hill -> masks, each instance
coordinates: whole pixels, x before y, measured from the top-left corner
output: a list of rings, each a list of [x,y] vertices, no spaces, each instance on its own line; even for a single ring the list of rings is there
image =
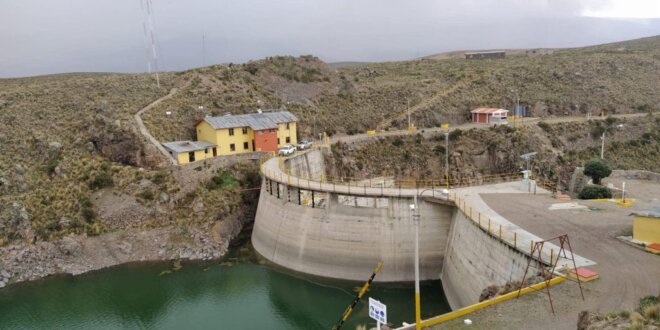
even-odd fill
[[[145,124],[157,139],[164,141],[195,138],[192,123],[201,116],[253,112],[258,108],[286,108],[300,118],[300,135],[305,138],[322,131],[332,134],[353,134],[380,126],[386,129],[406,126],[406,120],[399,117],[409,105],[413,110],[412,119],[417,127],[431,127],[443,122],[458,124],[466,121],[470,109],[479,106],[508,107],[519,97],[522,104],[529,105],[533,116],[558,116],[599,112],[618,113],[658,110],[660,106],[660,36],[620,43],[576,49],[557,50],[551,55],[540,56],[514,55],[498,60],[430,59],[333,67],[312,56],[274,57],[242,64],[218,65],[180,72],[162,73],[160,89],[146,74],[70,74],[0,80],[0,245],[16,240],[49,240],[73,233],[91,235],[131,228],[148,228],[175,226],[183,236],[190,235],[190,228],[208,228],[218,220],[242,217],[252,199],[239,191],[255,186],[256,167],[248,164],[208,167],[195,165],[180,171],[161,167],[162,158],[139,134],[132,116],[141,108],[177,88],[176,94],[143,114]],[[552,140],[542,139],[539,143],[552,148]],[[475,141],[483,138],[478,131],[470,134]],[[111,205],[131,205],[130,209],[116,209]],[[571,135],[570,129],[557,134]],[[182,175],[195,180],[179,180]],[[567,149],[583,148],[569,144]],[[223,207],[204,208],[210,204]]]

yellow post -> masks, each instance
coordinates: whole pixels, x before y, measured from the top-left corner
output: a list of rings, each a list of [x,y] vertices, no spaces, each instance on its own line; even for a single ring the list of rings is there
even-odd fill
[[[518,233],[514,232],[514,248],[517,248],[517,234]]]
[[[421,324],[422,324],[421,315],[421,304],[420,293],[416,291],[415,296],[415,304],[416,324],[416,330],[420,330],[422,329]]]

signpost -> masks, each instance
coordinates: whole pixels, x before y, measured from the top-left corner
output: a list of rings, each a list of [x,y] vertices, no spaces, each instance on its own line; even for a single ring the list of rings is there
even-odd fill
[[[373,319],[377,321],[377,329],[380,330],[382,324],[387,324],[387,310],[386,305],[377,300],[370,297],[369,300],[369,316]]]

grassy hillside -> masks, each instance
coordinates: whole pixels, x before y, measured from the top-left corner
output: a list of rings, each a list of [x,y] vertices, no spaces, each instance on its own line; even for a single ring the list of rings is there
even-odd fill
[[[450,177],[455,179],[480,177],[489,174],[518,172],[525,164],[518,156],[531,151],[539,152],[532,162],[533,172],[554,182],[560,182],[565,186],[575,166],[582,166],[586,160],[600,156],[600,136],[604,129],[607,133],[605,157],[615,169],[636,169],[660,172],[660,116],[646,116],[632,119],[612,119],[604,121],[576,122],[550,124],[543,122],[529,126],[512,127],[504,126],[452,132],[449,137]],[[445,145],[443,133],[427,137],[420,134],[410,136],[380,138],[374,142],[353,147],[344,143],[333,145],[331,175],[337,177],[366,178],[376,176],[390,176],[400,179],[441,179],[444,175]]]
[[[660,36],[621,43],[578,49],[558,50],[552,55],[530,57],[520,53],[501,60],[426,59],[398,62],[361,64],[335,68],[312,56],[292,57],[272,57],[243,64],[220,65],[161,75],[161,87],[157,89],[152,78],[142,74],[70,74],[14,79],[0,79],[0,246],[14,239],[45,240],[71,233],[94,234],[122,227],[107,219],[139,219],[128,226],[141,227],[160,226],[178,222],[207,224],[214,219],[234,214],[245,201],[238,189],[252,186],[254,169],[242,165],[228,170],[239,184],[214,188],[208,179],[226,174],[195,166],[204,175],[199,186],[183,187],[168,170],[156,168],[161,156],[141,139],[132,117],[138,110],[177,87],[179,93],[142,115],[153,136],[162,141],[194,138],[193,122],[206,115],[253,112],[257,109],[285,108],[300,117],[300,137],[309,137],[314,131],[352,134],[374,128],[385,119],[413,107],[413,120],[417,127],[432,127],[442,122],[459,123],[466,121],[470,109],[479,106],[510,107],[518,94],[522,104],[531,105],[533,116],[605,112],[614,113],[660,110]],[[456,167],[454,176],[512,170],[518,153],[536,148],[548,148],[548,159],[548,176],[561,175],[557,168],[579,163],[593,154],[598,142],[589,136],[591,128],[553,126],[550,133],[539,127],[517,130],[468,131],[456,140],[464,149],[453,164],[463,161],[465,166]],[[360,155],[347,154],[349,165],[337,169],[358,176],[366,170],[400,176],[437,175],[438,141],[413,139],[394,149],[389,139]],[[639,123],[639,134],[611,143],[612,159],[617,167],[657,169],[657,134],[648,123]],[[387,126],[405,127],[404,118]],[[394,151],[389,159],[375,153]],[[222,212],[203,204],[223,205]],[[131,206],[112,212],[114,204]],[[470,142],[481,146],[471,151]]]
[[[181,78],[189,82],[182,92],[147,116],[146,121],[160,140],[171,140],[194,137],[191,126],[194,120],[205,115],[252,112],[259,108],[287,108],[302,119],[302,135],[310,136],[315,121],[318,131],[338,132],[351,134],[375,128],[385,118],[405,111],[408,106],[420,108],[411,117],[417,127],[431,127],[443,122],[460,123],[467,120],[471,109],[482,106],[511,108],[519,97],[521,104],[530,106],[532,116],[556,116],[592,113],[625,113],[660,109],[660,94],[657,89],[660,84],[660,36],[594,47],[557,50],[552,54],[531,56],[519,52],[498,60],[424,59],[410,61],[364,64],[333,68],[313,57],[274,57],[241,65],[215,66],[180,73]],[[394,127],[405,127],[408,121],[404,118],[393,123]]]

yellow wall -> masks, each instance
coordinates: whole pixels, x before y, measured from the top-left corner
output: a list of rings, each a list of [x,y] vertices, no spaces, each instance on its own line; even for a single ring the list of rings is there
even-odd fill
[[[212,150],[212,146],[208,148],[208,153],[205,152],[205,150],[195,150],[195,161],[198,161],[206,159],[213,158]],[[176,158],[179,164],[185,164],[189,163],[189,156],[188,152],[184,152],[182,153],[178,153],[175,158]]]
[[[633,223],[633,239],[647,242],[656,243],[660,243],[660,219],[656,218],[637,216],[635,215]]]
[[[288,144],[296,145],[298,141],[297,140],[297,133],[296,135],[297,129],[296,122],[290,122],[288,131],[286,128],[286,123],[282,123],[278,124],[278,134],[279,142],[278,147],[282,147]],[[290,137],[290,142],[288,143],[286,141],[286,137]]]
[[[247,134],[243,134],[242,127],[234,128],[234,136],[229,136],[229,129],[220,129],[216,130],[211,127],[211,125],[204,121],[196,126],[197,134],[197,139],[198,141],[202,140],[211,142],[217,145],[217,156],[253,152],[252,147],[252,142],[254,139],[254,131],[249,127],[247,127]],[[235,151],[231,151],[230,144],[235,144]],[[248,149],[244,149],[244,142],[248,142]]]
[[[216,141],[211,141],[217,144],[218,151],[218,155],[227,155],[244,153],[253,152],[252,147],[252,142],[254,138],[254,134],[253,130],[249,126],[247,129],[247,134],[242,134],[242,127],[237,127],[239,128],[234,128],[234,135],[232,136],[229,135],[229,129],[220,129],[216,130]],[[231,143],[235,144],[235,151],[231,151],[230,146]],[[244,149],[244,142],[248,142],[248,149]]]

